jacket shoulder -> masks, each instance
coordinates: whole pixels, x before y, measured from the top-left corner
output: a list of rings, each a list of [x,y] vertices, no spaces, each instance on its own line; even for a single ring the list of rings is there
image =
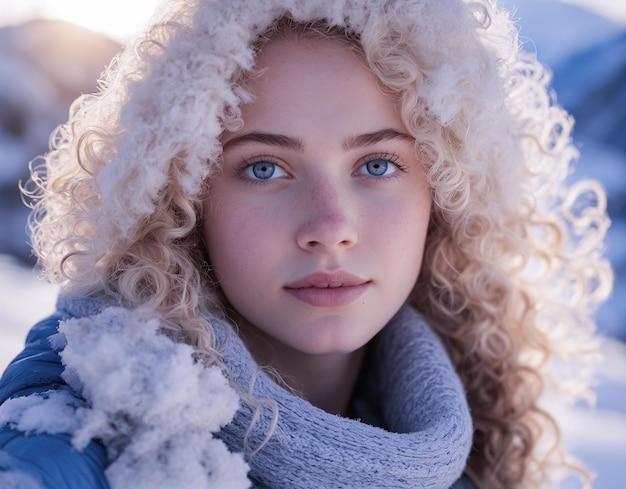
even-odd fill
[[[66,384],[61,377],[63,366],[58,351],[55,351],[50,343],[50,337],[57,334],[59,323],[65,318],[59,314],[54,314],[36,324],[29,332],[24,350],[11,362],[0,379],[0,404],[11,398],[25,396],[35,393],[58,389]]]
[[[59,489],[108,489],[109,485],[104,473],[107,463],[106,449],[97,442],[93,441],[83,450],[79,452],[73,447],[70,434],[47,434],[25,433],[15,429],[9,424],[0,427],[0,487],[39,487]],[[53,391],[64,390],[73,396],[78,397],[66,384],[62,377],[64,368],[59,353],[50,342],[50,338],[58,333],[59,323],[68,318],[61,314],[54,314],[36,324],[29,332],[24,350],[11,362],[0,379],[0,404],[10,399]]]

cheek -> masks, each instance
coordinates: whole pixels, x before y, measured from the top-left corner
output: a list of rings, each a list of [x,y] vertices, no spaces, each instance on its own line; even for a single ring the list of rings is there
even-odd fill
[[[430,219],[430,203],[426,204],[421,201],[417,206],[411,209],[403,216],[404,220],[401,231],[406,235],[406,239],[413,251],[421,257],[424,247]]]
[[[377,241],[379,252],[386,254],[389,268],[393,268],[398,275],[406,278],[408,282],[414,281],[419,273],[421,265],[430,217],[430,200],[426,198],[416,198],[413,194],[412,198],[399,199],[383,211],[376,214],[376,222],[371,222],[369,234],[370,239]]]
[[[418,251],[422,249],[430,217],[430,200],[420,197],[410,196],[406,198],[398,198],[388,202],[373,206],[369,206],[367,214],[363,214],[369,223],[368,227],[374,236],[382,235],[391,247],[403,246],[407,252],[411,250]]]
[[[272,241],[272,236],[276,236],[275,222],[263,208],[245,206],[241,201],[233,202],[228,199],[219,199],[219,205],[206,209],[204,224],[204,234],[210,263],[215,269],[219,276],[229,275],[229,276],[245,274],[251,271],[250,267],[256,268],[271,260],[272,247],[268,246]]]

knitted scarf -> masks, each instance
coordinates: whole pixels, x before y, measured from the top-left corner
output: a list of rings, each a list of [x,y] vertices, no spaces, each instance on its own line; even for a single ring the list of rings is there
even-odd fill
[[[384,429],[356,420],[328,414],[282,388],[264,374],[257,375],[252,391],[258,399],[274,399],[279,407],[276,427],[271,432],[272,414],[268,408],[254,424],[254,410],[244,405],[239,409],[232,422],[223,428],[219,436],[233,450],[241,450],[249,426],[254,426],[246,442],[253,448],[263,446],[250,460],[251,477],[258,487],[296,487],[316,489],[336,487],[371,488],[448,488],[459,478],[464,469],[472,440],[472,424],[463,389],[446,352],[438,338],[419,314],[409,307],[403,307],[381,332],[368,359],[368,368],[353,406],[356,413],[364,420],[381,425]],[[247,389],[258,368],[241,341],[233,335],[225,344],[224,358],[236,381]],[[265,434],[273,433],[264,445]]]
[[[230,325],[212,319],[224,360],[232,379],[261,402],[259,408],[238,401],[219,369],[192,362],[190,346],[175,343],[158,332],[158,322],[122,308],[104,308],[98,301],[59,300],[58,309],[67,319],[60,324],[61,335],[50,340],[61,353],[66,369],[63,375],[69,385],[87,399],[87,404],[75,409],[76,402],[49,396],[45,410],[39,398],[16,402],[33,404],[28,409],[17,405],[13,421],[19,429],[21,420],[44,417],[54,402],[74,406],[73,443],[80,450],[94,437],[105,443],[111,462],[106,473],[112,488],[176,487],[246,487],[251,480],[254,487],[289,488],[455,488],[470,487],[457,480],[463,472],[472,441],[472,423],[462,387],[442,343],[419,314],[409,307],[402,308],[372,343],[350,410],[355,419],[328,414],[280,386],[260,369]],[[246,466],[240,453],[248,453]]]

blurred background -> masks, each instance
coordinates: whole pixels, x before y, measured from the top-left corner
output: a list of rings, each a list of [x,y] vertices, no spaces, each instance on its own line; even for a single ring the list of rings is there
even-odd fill
[[[595,489],[623,489],[626,485],[626,0],[501,0],[505,6],[514,10],[524,48],[537,53],[539,60],[551,68],[557,100],[576,118],[574,139],[582,154],[572,179],[591,176],[603,181],[608,193],[608,210],[612,220],[607,251],[615,271],[616,280],[613,298],[598,313],[599,331],[604,339],[603,350],[606,358],[598,371],[597,401],[595,406],[556,407],[567,445],[596,473]],[[0,292],[0,372],[21,348],[28,328],[37,320],[50,313],[54,306],[55,292],[51,286],[36,279],[25,228],[28,211],[21,201],[17,183],[28,179],[28,162],[46,151],[51,130],[67,119],[69,105],[79,94],[95,91],[97,79],[113,55],[119,51],[129,37],[144,28],[158,0],[21,0],[0,3]]]

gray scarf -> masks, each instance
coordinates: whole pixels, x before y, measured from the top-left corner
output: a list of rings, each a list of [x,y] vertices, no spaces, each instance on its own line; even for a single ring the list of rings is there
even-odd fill
[[[355,420],[329,414],[313,406],[305,400],[291,394],[262,373],[254,381],[253,393],[258,399],[275,399],[279,412],[277,424],[271,437],[257,454],[250,458],[251,477],[258,487],[313,488],[349,487],[356,488],[450,488],[463,472],[472,441],[472,422],[462,386],[443,346],[421,316],[409,307],[403,307],[384,329],[376,340],[368,362],[369,367],[361,393],[354,405],[355,412],[360,418],[384,427],[380,428]],[[244,406],[237,413],[233,421],[221,430],[220,436],[232,451],[241,451],[247,429],[254,424],[247,443],[253,448],[261,446],[273,420],[271,409],[264,409],[259,420],[253,424],[254,409]],[[230,334],[225,346],[224,358],[236,381],[247,389],[258,367],[240,340]]]

